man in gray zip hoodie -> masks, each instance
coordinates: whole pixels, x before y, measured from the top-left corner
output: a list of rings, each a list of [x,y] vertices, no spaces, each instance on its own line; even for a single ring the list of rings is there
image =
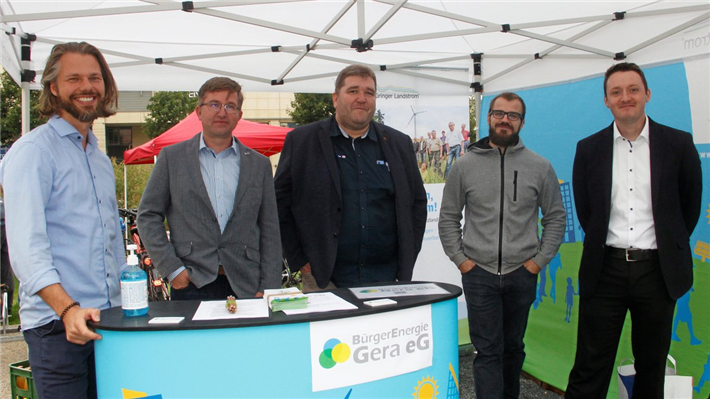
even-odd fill
[[[549,161],[526,148],[518,136],[525,119],[525,103],[516,93],[502,93],[491,102],[488,114],[489,136],[472,145],[469,150],[451,169],[444,189],[439,224],[439,234],[445,253],[460,270],[468,311],[470,338],[478,353],[474,361],[474,378],[477,397],[489,399],[519,398],[519,380],[525,356],[523,341],[530,307],[535,299],[537,274],[556,255],[563,238],[566,214],[563,206],[558,179]],[[538,216],[542,210],[542,236],[538,237]],[[462,229],[461,220],[465,207],[465,224]]]

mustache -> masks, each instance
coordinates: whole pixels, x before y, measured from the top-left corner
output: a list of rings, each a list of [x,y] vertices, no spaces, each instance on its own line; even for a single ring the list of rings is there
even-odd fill
[[[510,129],[513,129],[513,126],[510,124],[505,122],[501,122],[497,124],[496,123],[495,128],[502,127],[506,127]]]
[[[73,97],[80,96],[88,95],[95,96],[100,96],[100,94],[98,91],[92,90],[85,90],[73,94]]]

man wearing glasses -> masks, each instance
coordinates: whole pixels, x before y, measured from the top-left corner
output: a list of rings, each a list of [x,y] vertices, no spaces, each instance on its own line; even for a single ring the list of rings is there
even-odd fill
[[[523,337],[525,333],[529,310],[535,298],[537,274],[556,254],[563,238],[566,215],[556,174],[549,162],[525,147],[519,136],[525,117],[525,103],[516,93],[502,93],[491,101],[488,115],[489,135],[469,148],[469,154],[458,161],[451,169],[443,194],[439,225],[440,238],[445,252],[462,273],[462,282],[467,303],[470,338],[478,353],[474,360],[474,375],[476,394],[479,398],[517,398],[519,394],[519,379],[525,357]],[[542,236],[538,237],[538,216],[542,210]],[[463,230],[461,224],[462,212],[465,208],[465,222]]]
[[[262,297],[264,289],[280,287],[281,248],[277,209],[270,162],[267,158],[240,143],[232,134],[242,115],[241,107],[244,99],[239,83],[225,77],[217,77],[207,81],[199,90],[196,111],[204,130],[189,140],[164,148],[158,158],[141,200],[137,222],[142,239],[157,268],[172,284],[172,298],[176,300],[218,300],[234,294],[237,298]],[[170,228],[170,241],[166,235],[164,223],[166,219]]]

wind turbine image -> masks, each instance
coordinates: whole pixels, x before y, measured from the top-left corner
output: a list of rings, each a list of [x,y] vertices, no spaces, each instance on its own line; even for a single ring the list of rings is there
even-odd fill
[[[411,105],[410,106],[413,114],[408,123],[406,126],[407,127],[409,126],[413,119],[414,123],[414,138],[417,138],[417,124],[416,119],[417,121],[417,115],[421,113],[427,112],[426,110],[417,112],[416,113]]]

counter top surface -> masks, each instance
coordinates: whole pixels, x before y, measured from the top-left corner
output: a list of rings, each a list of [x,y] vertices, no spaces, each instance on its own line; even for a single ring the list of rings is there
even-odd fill
[[[363,304],[363,300],[357,298],[350,289],[342,288],[331,291],[338,296],[358,307],[359,309],[312,313],[297,315],[287,315],[282,312],[273,313],[269,309],[269,317],[263,318],[248,318],[192,321],[192,319],[201,301],[180,301],[150,302],[148,315],[137,317],[125,317],[120,306],[101,311],[101,320],[97,322],[89,322],[89,326],[98,330],[129,331],[151,331],[186,330],[250,327],[329,320],[362,316],[404,309],[431,304],[455,298],[461,295],[462,289],[455,285],[443,283],[433,283],[448,291],[448,294],[409,296],[393,296],[392,299],[396,300],[396,305],[377,307],[371,307]],[[155,317],[184,317],[183,321],[178,324],[149,324],[148,321]],[[391,282],[387,283],[367,285],[370,287],[377,286],[424,284],[428,282]]]

